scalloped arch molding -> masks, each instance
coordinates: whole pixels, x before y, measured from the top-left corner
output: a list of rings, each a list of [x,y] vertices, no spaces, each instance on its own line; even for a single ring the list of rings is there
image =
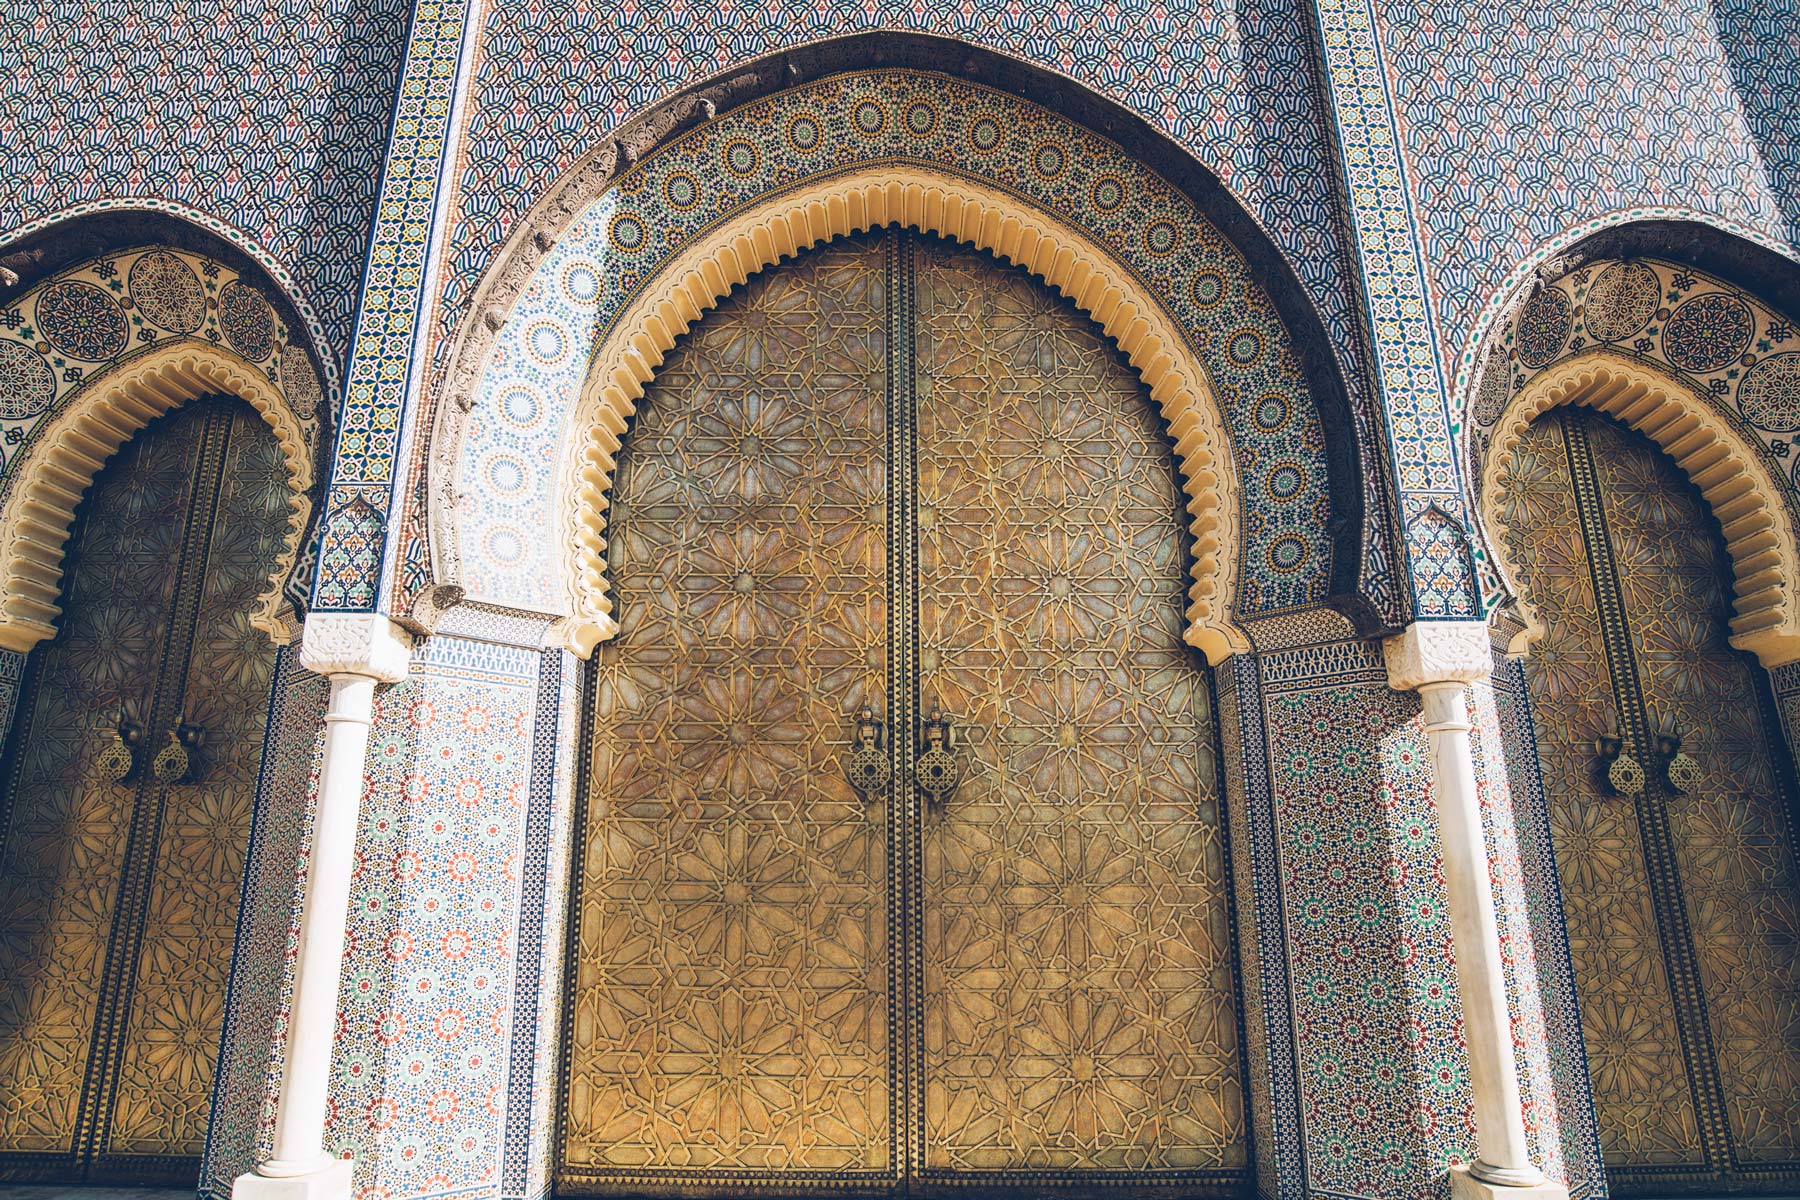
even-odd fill
[[[582,170],[543,203],[571,215],[557,241],[522,239],[495,272],[518,296],[497,329],[467,326],[450,377],[474,382],[440,410],[428,465],[434,583],[462,588],[468,600],[567,617],[566,638],[583,652],[615,630],[606,593],[604,515],[616,452],[638,396],[678,337],[736,284],[824,239],[892,223],[965,241],[1012,261],[1066,293],[1117,341],[1167,417],[1186,491],[1196,564],[1189,594],[1189,640],[1217,659],[1244,645],[1233,620],[1314,606],[1326,598],[1331,572],[1324,437],[1290,337],[1245,260],[1187,197],[1108,141],[1046,110],[1002,92],[924,72],[876,71],[834,77],[769,97],[713,119],[638,164],[599,196],[581,196]]]
[[[232,394],[249,403],[273,429],[288,469],[290,515],[286,539],[251,621],[279,642],[288,638],[281,587],[293,564],[310,510],[309,494],[319,450],[320,384],[303,352],[290,346],[288,331],[259,292],[230,269],[202,256],[165,247],[139,247],[85,262],[43,281],[12,303],[19,321],[0,331],[0,426],[6,429],[8,454],[0,466],[0,648],[23,651],[55,633],[65,545],[81,496],[105,460],[133,434],[170,408],[207,393]]]
[[[1531,579],[1522,579],[1508,559],[1503,504],[1513,453],[1528,424],[1561,404],[1582,404],[1608,413],[1657,442],[1699,488],[1722,528],[1734,573],[1733,645],[1756,654],[1769,667],[1800,660],[1800,550],[1800,496],[1788,475],[1800,438],[1800,337],[1791,321],[1742,289],[1679,264],[1643,259],[1590,264],[1536,291],[1502,324],[1471,407],[1472,426],[1481,455],[1479,500],[1490,548],[1505,583],[1518,598],[1523,627],[1511,648],[1520,652],[1542,632],[1530,604]]]

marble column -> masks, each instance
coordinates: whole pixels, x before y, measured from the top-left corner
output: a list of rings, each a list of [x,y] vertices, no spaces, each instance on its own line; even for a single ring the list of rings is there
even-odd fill
[[[1473,1162],[1452,1172],[1452,1192],[1460,1197],[1567,1198],[1566,1188],[1548,1181],[1532,1160],[1524,1123],[1496,914],[1472,750],[1466,690],[1492,673],[1492,652],[1486,626],[1480,622],[1418,622],[1383,643],[1390,688],[1419,693],[1431,746],[1433,794],[1442,845],[1442,859],[1475,1114],[1477,1146]]]
[[[330,1074],[358,818],[376,684],[397,682],[407,675],[411,646],[409,634],[383,616],[315,613],[306,620],[301,653],[303,666],[331,680],[315,816],[302,904],[283,1072],[278,1093],[271,1155],[233,1183],[234,1200],[347,1200],[351,1192],[352,1161],[331,1156],[323,1149]]]

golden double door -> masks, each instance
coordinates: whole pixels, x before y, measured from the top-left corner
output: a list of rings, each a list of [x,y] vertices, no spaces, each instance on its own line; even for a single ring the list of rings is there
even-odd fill
[[[1702,499],[1669,458],[1645,438],[1592,411],[1562,408],[1534,423],[1518,448],[1507,498],[1509,538],[1547,631],[1525,661],[1609,1190],[1615,1195],[1793,1191],[1800,1182],[1800,889],[1790,768],[1759,667],[1727,644],[1731,578],[1721,536]]]
[[[998,1187],[1202,1191],[1242,1187],[1247,1153],[1227,877],[1208,675],[1182,641],[1183,528],[1170,448],[1141,383],[1085,318],[1026,276],[974,252],[892,230],[820,248],[738,290],[676,349],[646,396],[622,454],[611,516],[610,572],[625,632],[598,651],[592,682],[558,1185],[565,1192],[913,1191]],[[955,788],[927,794],[932,710],[943,711]]]
[[[104,465],[81,509],[70,543],[60,632],[31,653],[0,781],[0,1180],[194,1184],[204,1142],[275,650],[249,618],[277,560],[290,512],[286,465],[274,437],[251,407],[233,398],[196,400],[151,424]]]

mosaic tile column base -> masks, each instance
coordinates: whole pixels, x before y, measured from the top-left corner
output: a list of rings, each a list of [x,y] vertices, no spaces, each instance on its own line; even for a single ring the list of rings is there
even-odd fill
[[[365,1200],[431,1195],[537,1196],[545,1190],[555,1056],[556,981],[560,980],[571,757],[577,670],[567,654],[437,635],[416,650],[408,679],[377,691],[361,809],[326,1139],[330,1152],[355,1159],[354,1194]],[[269,874],[259,927],[241,933],[228,1036],[229,1085],[222,1081],[204,1193],[222,1197],[232,1178],[266,1153],[293,950],[272,932],[290,928],[299,821],[268,821],[268,840],[252,856]],[[270,758],[264,785],[272,801],[306,794],[297,746],[315,746],[326,681],[296,671],[295,691],[307,700],[281,722],[283,753]]]

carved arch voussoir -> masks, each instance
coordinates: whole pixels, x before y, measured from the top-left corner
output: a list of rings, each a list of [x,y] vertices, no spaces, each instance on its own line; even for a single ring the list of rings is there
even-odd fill
[[[1734,613],[1730,623],[1732,645],[1757,655],[1768,668],[1800,660],[1800,614],[1795,599],[1800,581],[1800,548],[1796,544],[1793,518],[1780,485],[1745,438],[1702,397],[1670,375],[1614,352],[1599,350],[1571,357],[1538,374],[1512,399],[1495,425],[1482,472],[1481,507],[1496,565],[1517,600],[1515,616],[1523,623],[1507,650],[1522,654],[1544,631],[1530,602],[1529,585],[1508,560],[1504,504],[1514,452],[1529,425],[1544,413],[1564,404],[1579,404],[1609,414],[1661,446],[1701,492],[1723,531],[1734,575]]]
[[[1239,488],[1230,442],[1204,369],[1164,310],[1131,272],[1102,247],[1068,224],[996,188],[913,165],[871,164],[754,205],[681,253],[663,269],[663,283],[632,302],[599,344],[566,436],[555,511],[564,530],[562,572],[569,589],[568,643],[583,656],[617,629],[606,587],[606,510],[621,439],[646,385],[678,338],[736,286],[761,271],[833,237],[894,224],[963,241],[1022,267],[1066,295],[1116,341],[1160,408],[1175,446],[1191,529],[1194,564],[1188,594],[1186,639],[1216,663],[1249,645],[1226,611],[1237,569]]]
[[[4,500],[0,502],[0,648],[24,652],[55,633],[65,548],[78,503],[100,467],[112,453],[155,418],[198,396],[217,393],[235,395],[250,404],[273,430],[287,466],[290,484],[288,529],[268,585],[251,614],[252,624],[278,642],[287,642],[292,634],[281,587],[294,562],[309,513],[314,466],[302,424],[282,394],[262,373],[228,350],[195,340],[159,346],[106,372],[70,399],[31,440],[10,467]]]

